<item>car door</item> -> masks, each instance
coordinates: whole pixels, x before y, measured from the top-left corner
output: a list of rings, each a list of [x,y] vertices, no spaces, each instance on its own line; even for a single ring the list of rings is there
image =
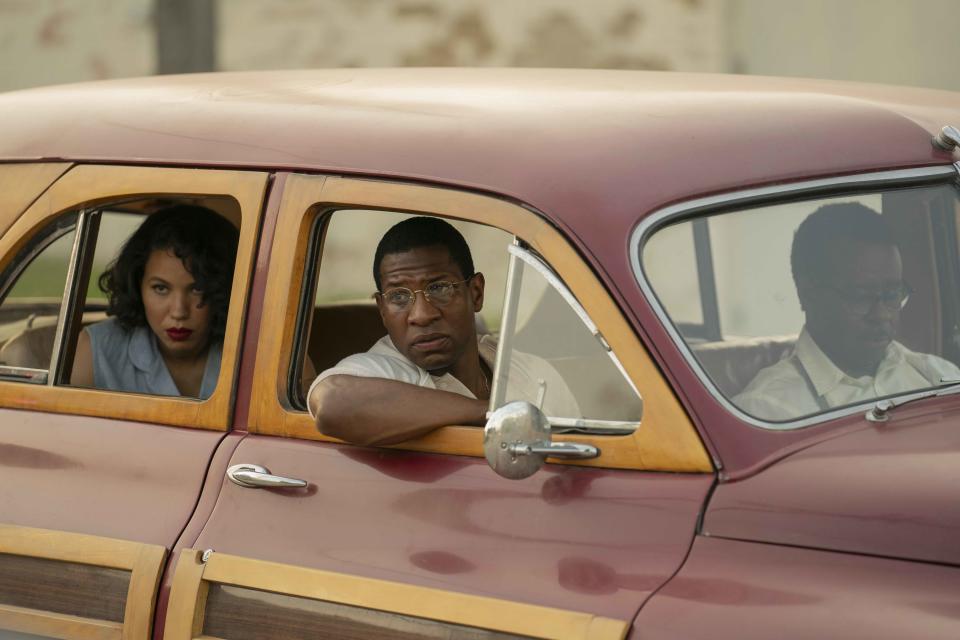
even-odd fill
[[[256,172],[119,166],[0,165],[4,209],[0,215],[0,360],[0,576],[0,635],[5,637],[150,638],[157,587],[168,553],[194,509],[210,458],[230,425],[245,301],[268,174]],[[240,227],[240,240],[220,373],[215,391],[207,400],[122,393],[69,386],[70,358],[81,325],[105,316],[105,305],[93,284],[104,260],[109,260],[132,228],[155,208],[175,202],[207,204]]]
[[[237,428],[249,431],[209,483],[210,519],[182,544],[167,609],[165,638],[343,637],[456,637],[623,638],[638,608],[683,562],[714,475],[709,457],[679,403],[614,302],[570,243],[539,215],[505,200],[456,190],[382,181],[294,174],[277,179],[283,191],[275,216],[268,207],[259,262],[270,266],[254,281],[253,306],[263,306],[257,333],[250,324],[256,352],[246,411],[239,408]],[[537,474],[513,481],[499,476],[484,461],[483,428],[451,425],[417,439],[387,448],[368,448],[341,443],[318,433],[302,402],[310,367],[326,368],[332,351],[357,350],[356,337],[372,328],[374,340],[384,333],[369,299],[348,288],[332,291],[361,268],[349,265],[330,279],[327,273],[339,257],[361,255],[362,273],[371,292],[369,247],[389,221],[408,214],[441,215],[471,226],[470,243],[489,232],[505,240],[498,249],[511,279],[520,283],[509,245],[571,294],[596,326],[588,338],[601,352],[621,396],[632,427],[557,435],[554,441],[598,447],[600,457],[563,463],[552,458]],[[510,334],[519,350],[524,327],[533,338],[551,331],[507,320],[519,290],[504,283],[500,335]],[[576,395],[590,385],[589,374],[567,383]],[[547,321],[560,323],[559,310],[538,304]],[[574,379],[584,359],[565,369]]]
[[[843,638],[956,638],[960,632],[960,508],[955,496],[960,477],[960,436],[957,429],[958,300],[957,289],[960,196],[955,165],[861,173],[757,188],[676,204],[647,217],[633,235],[636,274],[703,385],[699,394],[690,385],[691,411],[699,412],[727,466],[703,516],[701,530],[681,571],[646,604],[638,619],[646,637]],[[824,311],[811,304],[810,273],[821,269],[813,294],[828,294],[841,315],[828,326],[848,343],[860,340],[859,319],[883,328],[884,358],[859,380],[841,370],[835,344],[809,328],[823,322]],[[886,247],[896,277],[853,287],[843,279],[866,272],[839,257],[862,255],[863,247]],[[864,391],[844,397],[834,389],[860,382]],[[887,383],[915,367],[927,376]]]

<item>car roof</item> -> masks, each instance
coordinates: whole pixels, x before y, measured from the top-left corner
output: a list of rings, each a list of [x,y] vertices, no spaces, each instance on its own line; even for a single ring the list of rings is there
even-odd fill
[[[527,203],[582,236],[597,232],[593,223],[600,214],[611,224],[604,231],[626,234],[643,214],[678,200],[754,185],[888,168],[949,163],[952,156],[931,146],[931,136],[945,124],[960,124],[960,93],[824,81],[703,74],[584,70],[497,69],[342,69],[328,70],[224,73],[163,76],[58,86],[0,94],[0,161],[61,160],[288,169],[395,177],[456,185],[501,194]]]

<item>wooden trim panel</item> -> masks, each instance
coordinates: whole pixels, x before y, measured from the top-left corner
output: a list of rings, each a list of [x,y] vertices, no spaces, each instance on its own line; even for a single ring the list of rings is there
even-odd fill
[[[168,607],[165,634],[169,640],[190,640],[201,638],[207,584],[214,583],[244,587],[359,607],[431,620],[538,638],[564,640],[619,640],[625,637],[630,626],[629,622],[598,617],[588,613],[576,612],[336,573],[211,552],[205,564],[201,559],[203,552],[187,549],[179,557]]]
[[[59,177],[71,167],[69,163],[26,163],[0,165],[0,236],[4,233],[27,207],[35,200]]]
[[[147,640],[150,636],[157,590],[167,550],[161,546],[81,534],[0,524],[0,553],[33,557],[131,571],[123,624],[14,606],[0,605],[0,628],[61,638]]]
[[[318,433],[309,416],[288,406],[287,379],[310,227],[316,215],[332,208],[360,208],[440,215],[497,227],[521,237],[553,264],[617,354],[644,401],[642,424],[635,434],[620,437],[558,436],[557,441],[588,442],[601,446],[602,454],[598,459],[569,463],[603,467],[692,472],[712,472],[712,463],[688,416],[627,322],[598,279],[562,235],[537,215],[513,203],[482,195],[432,187],[336,177],[293,175],[287,180],[277,226],[265,296],[250,408],[250,432],[319,440],[332,440]],[[482,428],[451,426],[433,432],[421,438],[394,446],[401,449],[482,457]]]
[[[114,622],[104,621],[63,614],[53,613],[4,605],[0,605],[0,629],[36,635],[74,640],[123,640],[123,624]]]
[[[219,430],[227,429],[232,407],[238,351],[251,272],[255,255],[261,210],[268,174],[255,172],[85,165],[73,168],[33,203],[0,240],[0,269],[4,268],[29,237],[41,227],[65,211],[134,196],[224,196],[232,198],[238,203],[242,216],[236,268],[226,329],[220,373],[215,392],[206,400],[118,393],[109,391],[63,387],[50,387],[0,380],[0,405],[10,408],[20,408],[58,413],[70,413]]]

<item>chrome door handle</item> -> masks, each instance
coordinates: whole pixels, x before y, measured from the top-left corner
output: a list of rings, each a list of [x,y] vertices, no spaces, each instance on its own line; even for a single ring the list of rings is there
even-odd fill
[[[243,487],[250,488],[293,487],[307,487],[307,482],[301,479],[272,475],[268,469],[259,465],[247,464],[237,464],[228,468],[227,477],[236,484]]]
[[[595,446],[577,443],[563,442],[553,442],[542,444],[524,444],[520,443],[507,446],[509,451],[517,456],[538,455],[555,458],[574,459],[586,459],[595,458],[600,455],[599,449]]]

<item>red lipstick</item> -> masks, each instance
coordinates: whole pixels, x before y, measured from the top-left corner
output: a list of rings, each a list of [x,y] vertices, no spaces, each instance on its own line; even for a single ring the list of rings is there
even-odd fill
[[[188,340],[193,332],[192,330],[184,328],[170,328],[165,331],[170,339],[176,342]]]

